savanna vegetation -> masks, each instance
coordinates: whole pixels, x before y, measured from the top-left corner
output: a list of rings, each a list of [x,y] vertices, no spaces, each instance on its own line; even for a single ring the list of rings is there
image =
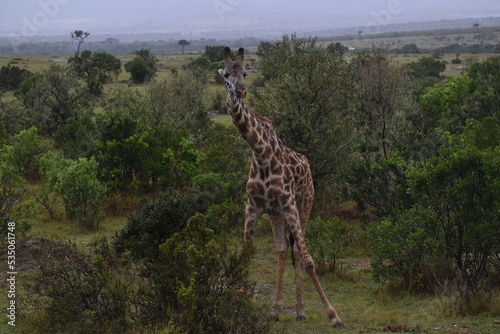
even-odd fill
[[[67,64],[54,64],[34,73],[11,64],[0,69],[0,87],[6,94],[0,101],[0,228],[4,244],[10,221],[16,223],[18,267],[20,273],[16,330],[22,333],[319,333],[331,331],[312,288],[305,283],[307,323],[299,324],[285,315],[281,323],[271,323],[268,311],[274,284],[274,247],[265,216],[260,223],[254,243],[242,246],[241,238],[246,182],[250,152],[234,127],[224,123],[228,116],[210,116],[224,110],[224,95],[215,72],[223,58],[219,47],[206,47],[206,53],[158,76],[159,59],[148,50],[140,49],[124,66],[118,57],[102,52],[84,51],[71,57]],[[383,47],[374,47],[372,51],[348,56],[340,43],[322,45],[315,39],[290,35],[272,43],[260,43],[247,83],[251,88],[248,105],[272,120],[288,146],[309,157],[316,190],[315,207],[306,237],[324,286],[351,333],[375,333],[380,331],[462,333],[493,333],[499,330],[500,300],[500,57],[494,56],[473,64],[456,77],[444,77],[445,63],[428,54],[402,64]],[[123,68],[132,76],[127,84],[115,83]]]

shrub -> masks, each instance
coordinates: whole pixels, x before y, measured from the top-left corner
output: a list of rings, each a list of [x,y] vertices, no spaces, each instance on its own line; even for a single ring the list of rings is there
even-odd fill
[[[112,81],[113,77],[117,77],[121,71],[121,61],[111,54],[104,52],[100,52],[92,54],[90,50],[86,50],[81,53],[81,55],[75,54],[75,56],[69,58],[68,62],[70,66],[87,84],[90,93],[98,96],[103,93],[104,84]]]
[[[138,280],[133,269],[125,258],[120,259],[114,256],[105,239],[92,247],[90,254],[78,251],[73,244],[62,243],[41,239],[30,239],[23,241],[25,260],[30,262],[36,270],[27,279],[27,292],[23,299],[24,306],[20,315],[20,332],[25,333],[122,333],[135,332],[137,326],[134,311],[138,302],[136,286]]]
[[[21,131],[26,129],[30,127],[30,121],[25,108],[23,108],[19,101],[14,100],[10,101],[4,101],[0,96],[0,141],[1,143],[4,139],[8,139]]]
[[[337,261],[342,250],[344,248],[348,245],[352,237],[348,225],[344,222],[337,218],[333,217],[326,221],[319,218],[314,219],[310,221],[307,230],[306,235],[308,247],[317,265],[317,270],[319,274],[329,272],[336,272],[338,264]]]
[[[131,80],[135,83],[141,84],[151,80],[156,74],[157,70],[157,58],[149,53],[151,52],[147,49],[143,49],[135,52],[136,57],[130,61],[125,64],[125,70],[131,73]]]
[[[211,122],[205,105],[204,94],[206,90],[208,79],[204,71],[186,70],[188,71],[173,71],[167,80],[159,82],[153,82],[147,87],[146,98],[150,106],[148,109],[148,115],[153,123],[152,126],[163,124],[167,121],[169,125],[173,125],[177,129],[189,130],[193,134],[197,135],[204,132]]]
[[[143,199],[140,203],[140,207],[129,219],[124,229],[118,233],[114,241],[114,245],[119,253],[130,251],[134,259],[156,259],[159,254],[159,246],[176,233],[184,229],[187,224],[189,218],[197,213],[202,213],[207,210],[210,202],[207,194],[199,192],[196,188],[183,192],[172,189],[159,194],[152,200]]]
[[[498,154],[497,149],[488,149],[481,151],[472,146],[462,147],[465,136],[461,136],[457,143],[441,149],[438,154],[427,161],[421,167],[412,169],[409,175],[410,180],[407,192],[411,195],[414,204],[408,209],[399,212],[392,218],[372,228],[373,248],[378,259],[375,263],[376,275],[383,278],[398,277],[403,278],[409,288],[418,288],[432,283],[431,290],[435,291],[451,285],[459,295],[464,305],[469,303],[471,295],[480,291],[490,272],[494,271],[494,258],[500,248],[500,239],[497,232],[500,222],[498,214],[500,199],[499,185]]]
[[[57,130],[67,124],[70,118],[76,119],[88,111],[88,107],[91,100],[88,95],[87,90],[80,81],[75,80],[76,74],[68,67],[64,67],[57,65],[52,65],[39,76],[36,76],[26,81],[19,90],[18,97],[26,108],[31,124],[37,127],[39,131],[43,134],[52,136]]]
[[[100,219],[100,211],[107,189],[97,178],[97,169],[98,165],[94,158],[88,159],[82,158],[77,161],[64,159],[49,153],[43,157],[42,162],[44,174],[49,180],[53,190],[62,196],[66,214],[68,219],[77,219],[83,225],[90,230],[97,230]]]
[[[191,218],[185,229],[174,234],[159,247],[158,258],[146,258],[135,264],[130,259],[130,253],[126,252],[118,257],[105,239],[94,245],[89,252],[78,251],[74,245],[38,239],[24,239],[23,248],[26,262],[31,264],[30,268],[35,268],[25,280],[27,293],[22,296],[23,307],[19,314],[21,327],[17,329],[22,333],[175,333],[271,333],[271,324],[266,309],[253,302],[253,286],[249,280],[248,268],[255,249],[249,243],[240,250],[227,234],[217,235],[205,226],[205,216],[198,214]]]
[[[147,272],[151,279],[160,298],[160,304],[169,309],[169,320],[186,333],[270,333],[271,324],[266,310],[253,302],[253,288],[249,280],[248,266],[254,253],[253,247],[249,243],[239,251],[227,234],[215,235],[212,230],[205,227],[206,216],[198,214],[190,219],[186,228],[173,236],[160,246],[160,255],[159,260],[149,264],[147,268]]]
[[[27,190],[25,183],[23,179],[10,164],[6,163],[5,152],[0,151],[0,237],[3,237],[7,235],[8,227],[8,222],[16,222],[16,233],[24,232],[30,229],[30,225],[22,219],[27,217],[28,210],[23,206],[23,202],[26,198]]]
[[[7,148],[7,160],[16,170],[28,180],[33,182],[39,179],[40,157],[49,150],[49,145],[43,138],[38,135],[38,131],[36,127],[32,127],[21,131],[16,135],[14,137],[12,146]]]
[[[20,67],[16,66],[7,65],[0,68],[0,91],[13,91],[19,88],[19,87],[23,81],[34,75],[31,72],[25,69],[21,69]]]
[[[99,116],[97,120],[98,136],[94,149],[94,155],[99,164],[98,171],[100,180],[106,184],[109,189],[134,190],[138,186],[146,186],[152,177],[158,177],[159,172],[166,173],[170,172],[169,158],[158,139],[153,134],[152,129],[141,127],[136,120],[129,115],[118,111],[114,111]]]

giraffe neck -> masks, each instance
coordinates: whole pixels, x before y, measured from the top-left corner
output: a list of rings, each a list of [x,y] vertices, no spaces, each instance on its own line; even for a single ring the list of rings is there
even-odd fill
[[[254,159],[263,164],[264,164],[274,155],[282,151],[282,143],[275,131],[271,121],[259,115],[254,111],[245,105],[242,99],[236,97],[234,93],[227,91],[227,101],[232,118],[235,125],[243,138],[248,144],[253,151]]]

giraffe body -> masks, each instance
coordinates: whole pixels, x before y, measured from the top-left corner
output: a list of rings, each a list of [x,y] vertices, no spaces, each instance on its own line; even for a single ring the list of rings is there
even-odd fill
[[[302,265],[311,278],[324,304],[328,316],[335,327],[345,328],[335,310],[330,304],[322,288],[315,271],[314,262],[306,247],[304,237],[313,203],[314,195],[314,187],[307,158],[287,147],[278,135],[271,121],[261,116],[244,104],[243,99],[246,95],[244,80],[246,73],[243,65],[244,55],[244,50],[240,47],[237,61],[231,60],[229,47],[224,49],[225,68],[218,71],[225,78],[224,84],[227,94],[227,103],[235,126],[252,150],[252,162],[246,187],[248,198],[246,209],[244,236],[244,243],[252,238],[259,218],[263,214],[269,214],[272,229],[276,244],[278,263],[278,277],[275,304],[272,317],[277,320],[282,309],[283,290],[283,277],[289,244],[287,238],[290,233],[295,241],[293,248],[295,263],[296,298],[296,310],[297,320],[305,320],[300,274]]]

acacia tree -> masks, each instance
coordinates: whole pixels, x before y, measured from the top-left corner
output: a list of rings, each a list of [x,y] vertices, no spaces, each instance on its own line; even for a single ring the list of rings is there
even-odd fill
[[[70,35],[72,39],[78,42],[78,45],[76,53],[77,57],[80,53],[80,47],[81,45],[84,41],[90,34],[90,33],[82,31],[83,30],[75,30],[73,33],[72,31]]]
[[[184,50],[185,46],[187,46],[191,44],[190,42],[184,39],[182,39],[178,41],[178,43],[182,48],[182,54],[184,54]]]

